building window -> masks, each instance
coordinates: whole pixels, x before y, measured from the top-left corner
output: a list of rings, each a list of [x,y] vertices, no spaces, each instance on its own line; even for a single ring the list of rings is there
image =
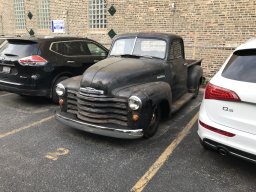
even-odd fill
[[[106,9],[107,5],[106,0],[89,0],[89,9],[88,7],[89,13],[89,27],[93,29],[94,28],[98,29],[101,28],[106,28],[107,21],[106,20]]]
[[[49,11],[49,0],[39,0],[38,7],[38,27],[42,29],[47,29],[51,28],[50,14]]]
[[[16,20],[16,28],[19,29],[24,29],[25,27],[25,15],[24,4],[24,0],[14,0],[14,8]]]

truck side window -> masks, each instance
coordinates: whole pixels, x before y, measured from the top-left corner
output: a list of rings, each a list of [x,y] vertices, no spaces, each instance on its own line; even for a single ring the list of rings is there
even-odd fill
[[[182,45],[181,41],[179,40],[174,40],[171,45],[170,50],[170,59],[176,59],[183,58]]]

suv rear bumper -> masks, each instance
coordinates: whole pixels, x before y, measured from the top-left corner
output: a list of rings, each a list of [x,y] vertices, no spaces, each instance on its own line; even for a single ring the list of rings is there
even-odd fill
[[[39,86],[36,90],[34,87],[29,87],[24,85],[20,83],[13,82],[2,80],[0,80],[0,90],[3,91],[25,95],[36,96],[49,96],[50,94],[50,90],[48,89],[40,89],[40,87]]]
[[[256,155],[245,152],[228,146],[211,140],[209,139],[205,139],[201,140],[200,138],[201,144],[217,151],[221,149],[225,151],[226,153],[231,155],[234,156],[250,161],[254,163],[256,163]]]
[[[106,136],[118,138],[127,139],[135,139],[143,137],[143,133],[142,129],[133,129],[135,130],[129,129],[131,130],[125,129],[121,129],[110,127],[105,127],[100,125],[96,125],[84,122],[76,118],[75,115],[70,114],[65,112],[61,112],[60,110],[56,112],[55,116],[57,120],[66,125],[71,127],[85,131],[91,133]]]

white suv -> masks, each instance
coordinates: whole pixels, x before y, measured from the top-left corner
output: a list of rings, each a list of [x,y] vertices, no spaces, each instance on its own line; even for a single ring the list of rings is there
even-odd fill
[[[199,126],[198,133],[200,137],[202,145],[207,148],[212,148],[218,150],[220,154],[224,155],[231,154],[251,161],[256,162],[256,39],[247,42],[238,47],[227,60],[216,75],[209,82],[206,87],[204,98],[200,109],[198,125]]]

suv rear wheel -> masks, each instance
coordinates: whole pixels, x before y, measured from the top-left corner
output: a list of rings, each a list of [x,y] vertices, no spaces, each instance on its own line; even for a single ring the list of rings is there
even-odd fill
[[[56,92],[56,88],[57,84],[66,79],[70,77],[67,76],[62,76],[60,77],[56,80],[55,81],[51,89],[52,90],[51,93],[51,98],[53,103],[58,104],[59,97]]]

